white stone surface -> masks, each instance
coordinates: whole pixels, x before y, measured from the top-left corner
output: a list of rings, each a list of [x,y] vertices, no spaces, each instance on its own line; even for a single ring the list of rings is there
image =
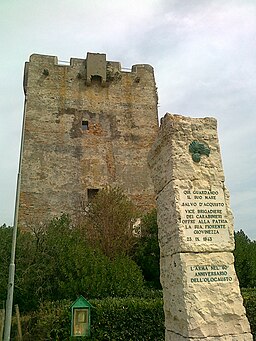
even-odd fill
[[[232,252],[234,248],[233,225],[233,216],[230,208],[228,191],[224,184],[224,178],[217,132],[216,120],[212,118],[194,119],[181,116],[168,114],[163,118],[159,135],[149,154],[149,163],[157,198],[158,222],[159,233],[161,281],[163,289],[166,335],[166,341],[197,340],[218,341],[246,341],[252,340],[249,323],[246,317],[238,282],[234,267],[234,260]],[[210,156],[202,155],[200,162],[193,161],[189,146],[194,140],[209,146]]]
[[[161,121],[160,133],[149,154],[148,160],[150,167],[156,193],[159,193],[165,186],[169,182],[177,179],[187,181],[192,184],[197,184],[198,188],[205,188],[205,182],[211,186],[222,187],[224,180],[224,176],[220,154],[220,150],[217,132],[217,121],[213,118],[189,118],[179,115],[166,114]],[[195,140],[206,143],[210,148],[210,157],[202,156],[201,160],[198,164],[194,162],[189,151],[189,144]]]
[[[228,252],[211,252],[209,253],[179,253],[161,258],[161,278],[164,294],[164,307],[166,315],[170,318],[166,320],[166,327],[176,333],[188,337],[205,337],[217,335],[224,335],[230,332],[237,334],[250,332],[249,324],[245,316],[245,310],[243,306],[238,283],[234,268],[234,259],[232,253]]]
[[[165,254],[172,254],[178,252],[190,252],[229,251],[234,251],[233,222],[233,216],[229,204],[229,196],[225,187],[210,187],[208,183],[204,188],[190,185],[188,181],[173,180],[167,184],[157,196],[158,219],[159,235],[159,241],[161,248],[161,252]],[[207,195],[200,195],[203,199],[194,199],[192,193],[191,199],[187,199],[185,193],[189,192],[195,192],[206,191],[217,192],[216,199],[205,199]],[[203,215],[210,215],[215,217],[207,218],[198,218]],[[184,204],[194,204],[191,206],[184,206]],[[213,204],[220,206],[207,206]]]
[[[238,335],[232,334],[233,335],[216,336],[204,338],[197,338],[199,337],[193,338],[189,338],[178,335],[170,331],[166,330],[166,341],[253,341],[252,335],[250,333],[240,334]]]

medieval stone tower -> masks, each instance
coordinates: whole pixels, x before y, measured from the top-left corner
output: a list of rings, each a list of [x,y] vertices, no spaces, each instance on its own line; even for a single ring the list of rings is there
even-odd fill
[[[87,202],[99,189],[109,185],[121,187],[124,191],[137,205],[146,210],[154,206],[154,192],[147,164],[147,154],[156,136],[158,129],[157,106],[157,96],[153,68],[149,65],[143,64],[133,65],[131,71],[123,71],[119,62],[106,61],[106,54],[88,53],[86,59],[71,58],[70,65],[59,65],[57,57],[33,54],[25,65],[24,77],[25,105],[24,149],[22,158],[20,203],[19,208],[19,224],[21,228],[27,228],[32,224],[45,221],[62,213],[76,214],[79,210],[82,202]]]

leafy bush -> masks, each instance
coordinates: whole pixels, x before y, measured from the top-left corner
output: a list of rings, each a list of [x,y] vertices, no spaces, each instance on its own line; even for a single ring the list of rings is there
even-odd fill
[[[235,261],[235,266],[240,285],[240,287],[245,288],[252,288],[256,287],[256,241],[251,241],[245,233],[241,230],[235,233],[235,249],[234,253]]]
[[[123,297],[129,295],[139,295],[143,289],[144,285],[143,277],[141,271],[134,261],[124,254],[111,259],[105,255],[98,249],[94,249],[86,243],[86,241],[81,234],[81,230],[73,227],[67,215],[60,218],[53,220],[48,227],[41,231],[36,231],[33,236],[31,233],[23,233],[18,237],[17,258],[16,262],[17,266],[16,276],[15,303],[19,304],[21,311],[28,311],[36,309],[40,302],[46,301],[67,299],[82,294],[90,298],[102,298],[110,296]]]
[[[137,210],[135,206],[127,196],[123,193],[121,189],[108,187],[108,188],[100,190],[84,209],[84,213],[79,220],[86,239],[92,247],[99,249],[107,256],[111,259],[121,255],[127,255],[136,241],[133,231],[133,222],[137,216]]]
[[[244,300],[244,304],[246,311],[247,316],[250,323],[252,333],[255,341],[256,341],[256,289],[242,289],[242,295]]]
[[[115,298],[108,298],[101,300],[89,300],[93,307],[91,310],[91,335],[90,340],[123,340],[127,341],[131,340],[135,341],[144,340],[155,340],[159,341],[164,340],[164,316],[161,298],[148,300],[130,297],[121,299]],[[28,317],[23,317],[23,329],[27,330],[23,338],[24,341],[42,341],[59,340],[64,341],[70,339],[70,330],[71,322],[70,309],[71,301],[59,301],[57,302],[47,302],[41,305],[38,311],[35,315],[30,316],[34,323],[29,323]],[[87,339],[85,337],[77,339]]]
[[[135,298],[130,298],[122,299],[110,298],[99,301],[92,301],[93,306],[92,313],[91,340],[132,340],[136,341],[143,340],[155,340],[159,341],[164,340],[164,316],[162,299],[154,299],[150,300]]]
[[[160,252],[158,240],[157,214],[156,210],[152,210],[142,218],[141,225],[141,237],[137,241],[135,248],[134,248],[132,257],[141,269],[144,277],[149,287],[156,289],[161,289],[160,278]]]
[[[138,266],[130,254],[134,245],[138,240],[133,233],[133,222],[136,217],[136,209],[129,199],[118,189],[109,188],[100,191],[94,199],[88,204],[76,227],[67,215],[63,215],[59,218],[55,218],[46,226],[34,226],[30,232],[18,233],[17,240],[14,303],[19,305],[21,312],[36,310],[42,301],[61,300],[83,294],[91,299],[95,298],[100,299],[106,297],[125,297],[129,295],[140,296],[145,288],[145,282],[142,274],[143,266]],[[11,245],[12,229],[4,226],[0,230],[1,247],[0,252],[1,267],[0,272],[0,297],[5,301]],[[151,253],[149,246],[143,248],[144,239],[139,242],[143,250],[144,263],[147,262],[147,269],[159,280],[159,264],[156,266],[154,249]],[[157,244],[157,227],[153,226],[153,239]],[[150,225],[142,236],[151,238]],[[146,279],[152,282],[152,276]],[[145,244],[150,244],[146,237]]]
[[[67,300],[63,300],[61,301],[45,302],[41,304],[37,311],[32,313],[28,315],[23,315],[21,318],[23,338],[23,341],[51,341],[49,340],[60,341],[69,340],[70,335],[71,319],[71,314],[70,309],[71,301]],[[17,328],[16,323],[17,323],[16,319],[13,320],[12,337],[15,341],[15,336]]]
[[[7,291],[8,275],[9,265],[10,261],[11,249],[12,237],[13,229],[10,227],[6,227],[8,226],[4,225],[0,227],[0,265],[1,263],[0,270],[0,302],[2,302],[6,300]],[[3,307],[1,306],[0,310]]]
[[[151,291],[144,294],[154,298],[137,298],[131,297],[119,299],[117,298],[108,298],[101,300],[89,300],[93,307],[91,310],[91,336],[90,340],[129,340],[133,341],[142,340],[164,340],[164,324],[163,301],[161,297],[161,291]],[[24,341],[34,341],[35,339],[39,341],[58,340],[64,341],[69,339],[71,322],[70,309],[71,301],[66,300],[55,302],[46,302],[41,305],[38,311],[31,315],[22,317],[23,324],[22,327],[24,332]],[[247,314],[255,341],[256,339],[256,289],[245,289],[242,293]]]

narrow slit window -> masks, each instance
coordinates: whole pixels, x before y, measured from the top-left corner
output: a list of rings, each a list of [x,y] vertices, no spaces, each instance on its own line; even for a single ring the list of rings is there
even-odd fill
[[[89,128],[89,124],[87,120],[82,120],[82,130],[88,130]]]

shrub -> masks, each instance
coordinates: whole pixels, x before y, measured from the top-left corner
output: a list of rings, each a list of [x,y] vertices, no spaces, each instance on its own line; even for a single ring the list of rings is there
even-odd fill
[[[141,269],[148,286],[157,289],[161,289],[160,278],[160,251],[158,241],[157,211],[153,210],[142,218],[141,225],[141,237],[137,240],[132,257]]]
[[[60,341],[69,340],[71,323],[70,322],[71,316],[70,309],[71,301],[67,300],[61,300],[63,301],[47,302],[42,303],[37,311],[27,315],[21,317],[23,337],[23,341],[51,341],[49,340]],[[12,329],[13,338],[17,328],[16,325],[16,319],[14,319],[14,325]]]
[[[84,209],[83,215],[79,218],[80,222],[80,226],[84,234],[90,245],[94,248],[100,249],[105,255],[111,259],[113,259],[121,255],[127,255],[136,241],[136,239],[133,233],[133,223],[132,223],[137,216],[137,210],[135,206],[127,196],[123,193],[121,189],[108,187],[108,188],[100,190],[97,194]]]
[[[164,324],[163,301],[161,297],[161,291],[151,291],[145,293],[143,298],[136,298],[132,297],[124,298],[108,298],[100,300],[89,300],[93,307],[91,310],[91,336],[90,340],[123,340],[128,341],[151,340],[155,340],[159,341],[164,340]],[[69,339],[71,322],[70,321],[70,306],[72,302],[68,300],[53,302],[46,302],[41,305],[38,311],[33,314],[22,317],[24,336],[23,341],[32,341],[36,340],[41,341],[59,340],[64,341]],[[256,331],[256,289],[243,289],[242,293],[247,314],[255,341]]]
[[[245,233],[241,230],[235,233],[235,242],[236,246],[234,251],[235,263],[235,267],[236,271],[239,281],[241,288],[252,288],[256,287],[256,241],[251,241]]]
[[[99,301],[92,301],[93,306],[92,315],[91,340],[132,340],[136,341],[143,340],[155,340],[159,341],[164,340],[164,321],[163,304],[162,299],[153,299],[149,300],[136,298],[130,298],[122,299],[110,298]]]
[[[250,324],[252,333],[255,341],[256,341],[256,289],[242,289],[242,295],[244,300],[244,304],[246,311],[247,316]]]
[[[0,270],[0,301],[1,303],[6,300],[7,291],[8,275],[9,265],[10,261],[11,249],[12,237],[13,229],[10,227],[8,227],[5,225],[1,226],[0,227],[0,265],[1,263]],[[1,306],[0,310],[2,308],[2,304]]]
[[[99,299],[110,296],[124,297],[128,295],[139,295],[143,289],[144,285],[143,275],[137,264],[126,255],[120,255],[112,259],[103,254],[102,250],[92,248],[81,235],[81,230],[73,227],[67,216],[63,216],[58,219],[54,219],[47,228],[41,231],[37,231],[33,236],[31,233],[24,233],[19,235],[17,248],[17,262],[15,297],[15,303],[18,303],[21,311],[31,311],[37,309],[40,303],[46,301],[67,299],[82,294],[91,299],[95,298]]]
[[[129,297],[120,299],[116,298],[108,298],[101,300],[89,300],[93,307],[91,310],[91,335],[90,340],[98,341],[103,340],[123,340],[127,341],[131,340],[135,341],[144,340],[155,340],[159,341],[164,340],[164,317],[162,303],[162,299],[144,299]],[[22,318],[23,324],[23,330],[27,330],[23,338],[24,341],[42,341],[59,340],[64,341],[70,339],[70,330],[71,322],[70,309],[71,301],[63,300],[65,301],[46,302],[40,305],[39,311],[29,317],[25,316]],[[87,338],[75,338],[83,340]],[[33,319],[33,323],[29,322]]]

